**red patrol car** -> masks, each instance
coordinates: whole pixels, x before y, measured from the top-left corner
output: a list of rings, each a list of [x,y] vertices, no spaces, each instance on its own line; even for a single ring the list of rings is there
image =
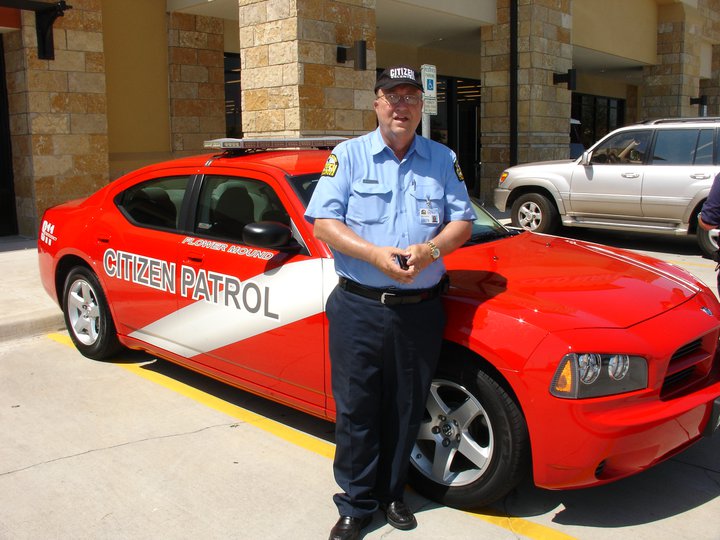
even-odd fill
[[[644,470],[718,430],[720,409],[720,306],[713,293],[690,274],[667,263],[595,244],[506,229],[478,206],[471,242],[445,259],[452,285],[445,299],[448,320],[443,354],[427,406],[426,417],[412,455],[412,482],[423,494],[448,505],[466,508],[483,506],[503,496],[529,473],[539,487],[560,489],[601,484]],[[144,350],[217,379],[324,418],[334,418],[326,337],[325,301],[337,281],[330,249],[316,240],[302,215],[335,139],[279,141],[213,140],[218,153],[150,166],[116,180],[89,197],[48,209],[41,222],[38,260],[45,289],[62,306],[69,333],[82,355],[106,359],[124,346]],[[292,149],[267,149],[278,144]]]

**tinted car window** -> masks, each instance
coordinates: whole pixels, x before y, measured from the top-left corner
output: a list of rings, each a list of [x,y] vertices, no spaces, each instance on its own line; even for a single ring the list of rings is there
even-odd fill
[[[695,153],[700,129],[679,129],[677,130],[658,130],[654,149],[652,163],[656,165],[690,165],[694,163]]]
[[[194,232],[242,243],[243,229],[247,224],[260,221],[276,221],[290,226],[290,219],[288,214],[275,192],[267,185],[260,181],[237,177],[209,176],[204,179],[198,202]]]
[[[189,177],[167,177],[150,180],[133,186],[126,190],[119,196],[117,204],[125,216],[137,225],[164,229],[177,230],[181,205],[187,189]]]
[[[628,131],[622,132],[610,137],[595,148],[592,155],[591,163],[596,164],[639,164],[644,162],[649,145],[651,130],[639,130],[637,131]]]
[[[713,148],[714,130],[708,129],[700,130],[695,156],[694,164],[699,165],[711,165],[714,163],[713,154]]]

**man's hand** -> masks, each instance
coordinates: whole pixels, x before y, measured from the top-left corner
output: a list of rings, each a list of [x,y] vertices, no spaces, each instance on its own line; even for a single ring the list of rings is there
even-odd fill
[[[369,262],[395,281],[405,284],[411,284],[419,272],[410,260],[411,254],[408,250],[392,247],[384,247],[376,246],[373,250],[373,256]],[[408,257],[408,270],[402,269],[398,263],[397,256]]]

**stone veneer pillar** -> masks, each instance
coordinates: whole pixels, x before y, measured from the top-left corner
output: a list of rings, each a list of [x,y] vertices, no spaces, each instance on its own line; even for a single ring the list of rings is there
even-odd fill
[[[174,12],[169,14],[169,84],[172,145],[173,152],[180,154],[195,154],[203,150],[203,141],[225,136],[224,34],[223,20],[214,18]]]
[[[243,136],[305,136],[331,134],[342,135],[356,135],[375,128],[375,115],[372,106],[375,77],[375,0],[239,0]],[[367,71],[354,71],[352,62],[340,64],[336,61],[337,45],[350,46],[357,40],[367,40]]]
[[[553,73],[566,73],[572,66],[571,19],[571,0],[536,1],[518,0],[518,164],[532,161],[568,158],[569,149],[569,125],[571,93],[565,84],[553,84]],[[497,0],[497,24],[481,27],[482,96],[483,117],[482,122],[482,167],[481,194],[487,204],[492,204],[492,192],[503,169],[510,165],[510,94],[511,37],[510,20],[510,0]]]
[[[34,12],[21,11],[22,27],[20,31],[4,34],[11,138],[19,235],[37,237],[40,215],[47,207],[72,199],[88,195],[107,183],[109,172],[104,59],[102,33],[101,0],[72,0],[72,7],[54,22],[54,60],[38,60]]]
[[[697,14],[697,10],[682,3],[674,3],[669,5],[658,5],[658,32],[657,36],[658,64],[644,68],[640,112],[641,119],[668,117],[698,116],[698,106],[690,104],[690,99],[698,97],[700,82],[700,46],[702,31],[702,23]]]

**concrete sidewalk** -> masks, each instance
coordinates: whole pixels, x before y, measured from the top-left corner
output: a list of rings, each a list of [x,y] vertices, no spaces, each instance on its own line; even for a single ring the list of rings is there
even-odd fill
[[[24,238],[17,237],[0,237],[0,274],[2,278],[2,290],[0,294],[3,309],[0,313],[0,342],[57,330],[64,328],[63,316],[61,310],[50,298],[42,286],[39,275],[37,249],[37,240]]]

